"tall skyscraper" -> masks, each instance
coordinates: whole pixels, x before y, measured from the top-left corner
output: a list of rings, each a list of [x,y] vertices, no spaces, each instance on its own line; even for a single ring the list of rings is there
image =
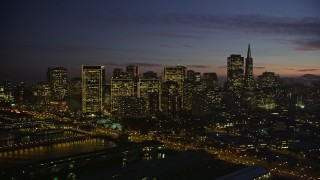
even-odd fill
[[[177,112],[172,113],[177,115],[179,110],[182,110],[183,106],[183,83],[186,77],[186,72],[187,68],[183,66],[180,65],[178,66],[164,67],[163,77],[162,82],[163,80],[162,97],[160,97],[165,99],[162,99],[161,108],[163,110],[167,108],[162,108],[168,106],[165,100],[168,92],[166,91],[168,90],[172,91],[174,89],[174,93],[170,93],[171,97],[175,96],[174,100],[175,102],[174,108],[171,108],[170,112],[171,111],[177,111]],[[172,85],[174,84],[175,87],[171,89],[171,85]],[[173,83],[167,83],[169,82],[175,82]]]
[[[160,80],[161,79],[144,77],[145,78],[140,78],[138,84],[138,93],[137,91],[138,98],[141,98],[143,102],[143,106],[144,112],[148,115],[154,116],[158,113],[160,104],[159,98],[160,100]]]
[[[123,70],[120,68],[114,68],[113,72],[113,76],[111,77],[116,78],[120,78],[120,79],[125,77],[126,75],[125,71],[124,73]]]
[[[2,84],[0,84],[0,101],[7,102],[13,102],[14,100],[13,90],[13,86],[12,81],[6,80],[2,82],[4,83]]]
[[[183,98],[184,96],[183,103],[182,107],[183,105],[184,110],[188,111],[192,110],[192,101],[194,93],[195,87],[194,89],[196,82],[196,72],[193,70],[187,70],[186,75],[186,77],[183,82]]]
[[[103,66],[97,66],[83,65],[82,68],[82,113],[97,114],[101,113],[103,109],[103,86],[105,83],[105,67]]]
[[[3,82],[3,86],[6,99],[7,102],[13,102],[14,100],[13,89],[13,85],[12,81],[8,80],[4,81]]]
[[[69,97],[68,95],[69,101],[69,106],[71,110],[78,111],[80,110],[81,112],[82,90],[82,79],[80,78],[72,78],[70,82]]]
[[[172,67],[164,67],[163,80],[164,81],[172,81],[176,82],[180,85],[181,83],[181,86],[186,76],[186,67],[182,66],[174,66]]]
[[[250,44],[248,45],[247,58],[245,60],[245,87],[246,89],[251,91],[251,89],[252,91],[254,87],[254,83],[253,66],[253,59],[251,55],[251,53]]]
[[[278,102],[277,103],[277,98],[281,99],[281,103],[285,104],[281,107],[285,107],[288,103],[289,104],[286,100],[291,98],[286,98],[282,99],[283,98],[281,91],[278,87],[280,83],[280,79],[279,75],[273,72],[263,72],[262,75],[258,76],[257,81],[257,83],[259,90],[258,94],[257,92],[255,93],[257,100],[257,106],[263,109],[271,109],[275,108]]]
[[[218,87],[218,81],[217,74],[213,72],[211,73],[204,73],[203,75],[202,82],[203,80],[208,88],[217,89]]]
[[[143,78],[146,79],[153,78],[157,78],[157,73],[152,71],[148,71],[144,73],[143,74]]]
[[[111,83],[107,83],[106,85],[105,83],[103,90],[104,96],[103,103],[105,108],[104,109],[106,113],[110,113],[111,111]]]
[[[260,89],[273,88],[277,87],[280,83],[280,76],[274,72],[263,72],[261,76],[260,74],[258,77],[258,85]]]
[[[181,97],[183,97],[183,82],[186,77],[186,72],[187,68],[183,66],[174,66],[170,67],[165,67],[164,69],[163,78],[163,82],[172,81],[176,82],[178,85],[178,92]]]
[[[177,82],[173,81],[167,81],[162,83],[161,92],[161,109],[164,114],[170,117],[175,119],[179,117],[179,112],[181,111],[182,105],[181,97],[182,97],[179,92],[179,86]]]
[[[232,54],[227,60],[227,80],[228,90],[229,90],[240,96],[240,94],[244,84],[244,58],[240,55],[236,55]]]
[[[48,82],[50,83],[52,94],[52,100],[62,100],[66,97],[67,93],[67,86],[68,88],[67,79],[67,69],[62,67],[56,67],[54,68],[48,68],[47,77]]]
[[[183,105],[184,110],[188,111],[192,110],[192,100],[194,95],[195,87],[195,79],[193,79],[192,75],[190,78],[190,76],[186,78],[183,83],[183,95],[184,99],[183,103],[182,107]],[[190,72],[189,70],[188,72]]]
[[[2,83],[0,83],[0,102],[2,102],[6,101],[6,97],[4,91],[4,87]]]
[[[15,91],[15,99],[16,99],[15,101],[20,105],[22,105],[25,100],[25,84],[24,82],[20,82],[17,87]]]
[[[45,105],[49,104],[49,102],[51,98],[52,93],[51,90],[50,83],[46,81],[39,81],[41,82],[37,82],[37,83],[33,88],[33,95],[34,99],[37,103],[37,105]]]
[[[120,99],[124,97],[136,97],[136,88],[135,82],[133,79],[129,78],[121,78],[123,79],[112,78],[111,81],[111,111],[114,112],[118,112],[120,103]]]
[[[82,78],[76,77],[77,78],[72,78],[70,82],[70,94],[75,95],[81,95],[82,93]]]
[[[196,79],[194,70],[187,70],[187,78],[185,79],[191,80],[189,81],[195,82]]]
[[[136,80],[139,76],[138,66],[137,66],[129,65],[131,66],[127,66],[126,69],[126,73],[129,78],[132,78]]]

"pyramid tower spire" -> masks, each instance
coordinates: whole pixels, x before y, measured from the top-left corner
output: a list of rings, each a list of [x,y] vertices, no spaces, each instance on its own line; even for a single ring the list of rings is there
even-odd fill
[[[251,51],[250,44],[248,44],[247,58],[252,58],[251,53]]]
[[[245,87],[249,90],[253,90],[254,86],[254,82],[253,67],[253,59],[251,53],[251,48],[249,43],[248,45],[247,58],[245,60]]]

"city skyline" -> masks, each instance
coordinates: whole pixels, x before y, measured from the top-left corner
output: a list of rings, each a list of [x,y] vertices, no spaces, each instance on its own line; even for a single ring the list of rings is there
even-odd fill
[[[139,73],[137,77],[143,77],[145,73],[154,73],[156,76],[156,78],[163,79],[164,77],[164,69],[169,68],[173,68],[181,66],[189,70],[194,71],[194,73],[200,73],[198,78],[206,76],[204,75],[213,73],[217,75],[218,83],[221,88],[225,82],[227,82],[228,75],[227,64],[229,58],[233,56],[238,56],[244,58],[241,54],[230,54],[226,59],[226,63],[225,67],[223,67],[225,74],[221,76],[221,74],[217,74],[216,72],[208,70],[202,72],[196,65],[192,66],[186,66],[182,64],[166,65],[159,65],[158,69],[144,69],[144,65],[140,66],[142,64],[138,63],[125,64],[114,66],[105,66],[102,64],[84,64],[79,66],[79,75],[78,73],[74,76],[70,74],[68,69],[64,66],[56,66],[44,67],[44,69],[39,69],[38,72],[45,72],[40,74],[40,77],[36,77],[39,79],[26,79],[26,81],[23,80],[25,77],[15,79],[5,78],[1,79],[2,82],[6,81],[10,81],[16,85],[20,83],[26,83],[26,85],[30,85],[35,84],[39,82],[46,82],[50,83],[50,80],[48,78],[48,73],[49,69],[58,69],[60,68],[68,70],[66,79],[68,84],[71,83],[73,79],[81,79],[82,75],[82,66],[102,66],[106,69],[104,75],[105,83],[110,84],[112,80],[114,74],[114,70],[121,70],[121,72],[125,72],[126,68],[132,66],[139,67]],[[287,78],[291,79],[298,78],[302,77],[306,75],[319,76],[320,78],[320,75],[315,73],[309,73],[302,71],[303,73],[298,75],[292,76],[283,76],[279,73],[270,69],[262,71],[258,71],[255,69],[260,69],[260,67],[255,67],[253,61],[253,68],[252,66],[253,72],[254,82],[256,82],[259,76],[263,75],[265,73],[274,73],[280,76],[278,78]],[[243,76],[246,72],[245,67],[245,63],[243,63]],[[245,86],[245,78],[243,81],[243,86]],[[252,59],[256,60],[253,57]],[[197,65],[200,66],[202,65]]]
[[[7,2],[1,8],[4,15],[0,19],[5,28],[0,32],[2,37],[0,43],[0,56],[3,61],[0,73],[1,78],[16,81],[22,76],[22,81],[38,81],[43,80],[46,72],[45,68],[61,66],[67,68],[71,77],[81,77],[81,64],[95,65],[95,64],[105,65],[107,79],[111,76],[113,68],[131,65],[138,65],[142,72],[150,70],[156,71],[159,75],[163,67],[181,64],[202,73],[209,72],[216,72],[219,77],[226,77],[226,59],[231,54],[240,54],[245,57],[247,44],[251,43],[252,56],[255,60],[253,65],[255,78],[265,71],[277,72],[281,77],[296,76],[307,74],[320,74],[318,61],[319,53],[319,34],[320,30],[318,6],[319,2],[315,1],[287,1],[277,2],[259,3],[249,0],[243,2],[219,1],[205,1],[200,4],[194,1],[156,2],[151,3],[146,1],[134,2],[97,1],[90,3],[83,1],[57,2],[41,1],[23,2],[17,3],[13,1]],[[14,68],[16,73],[11,73]]]
[[[267,1],[247,0],[174,0],[70,0],[66,1],[36,0],[29,1],[5,0],[0,3],[0,123],[0,179],[202,179],[320,179],[320,19],[320,0],[271,0]]]

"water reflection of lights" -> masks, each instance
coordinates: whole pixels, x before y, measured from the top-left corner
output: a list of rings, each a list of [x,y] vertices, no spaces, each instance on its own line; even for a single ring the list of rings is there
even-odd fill
[[[86,139],[73,141],[49,145],[43,145],[35,147],[26,148],[4,152],[0,152],[0,161],[5,162],[14,162],[15,164],[21,162],[21,163],[31,161],[36,161],[41,159],[58,157],[75,153],[87,152],[90,151],[97,150],[108,147],[112,147],[116,146],[114,143],[106,141],[103,139],[96,138],[94,139]],[[2,167],[5,164],[1,163]]]

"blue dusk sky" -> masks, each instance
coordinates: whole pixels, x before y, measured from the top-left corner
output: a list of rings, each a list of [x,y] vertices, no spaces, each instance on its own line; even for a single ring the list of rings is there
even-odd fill
[[[80,0],[2,0],[0,4],[0,57],[1,61],[0,72],[0,81],[6,79],[30,82],[45,80],[47,67],[61,66],[68,68],[69,78],[81,76],[81,65],[105,65],[107,78],[111,76],[113,68],[134,64],[139,66],[141,72],[152,70],[161,75],[164,66],[168,66],[181,64],[199,72],[215,72],[221,77],[226,76],[227,57],[231,54],[240,54],[246,57],[247,45],[251,44],[252,54],[254,61],[254,75],[258,76],[265,71],[274,71],[282,77],[306,74],[320,74],[320,0],[270,0],[266,1],[252,0],[91,0],[84,1]]]

